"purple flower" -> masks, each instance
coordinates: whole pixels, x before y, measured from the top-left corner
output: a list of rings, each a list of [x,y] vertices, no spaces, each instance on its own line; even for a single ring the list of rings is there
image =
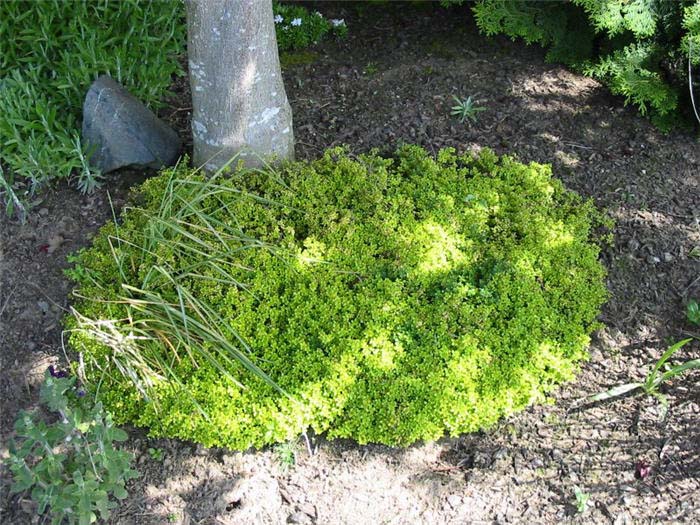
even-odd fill
[[[77,396],[82,398],[83,397],[86,395],[86,391],[83,389],[81,388],[77,390],[76,393]]]
[[[48,368],[50,375],[55,378],[67,378],[69,374],[65,371],[60,370],[56,370],[54,366],[50,365]]]

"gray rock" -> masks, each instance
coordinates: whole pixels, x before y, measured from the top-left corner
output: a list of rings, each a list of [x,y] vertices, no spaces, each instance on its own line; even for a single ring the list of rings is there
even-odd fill
[[[90,86],[84,103],[82,131],[83,143],[93,148],[89,160],[90,164],[104,173],[128,166],[148,167],[156,169],[173,164],[177,161],[181,145],[178,135],[124,88],[109,76],[101,76]]]

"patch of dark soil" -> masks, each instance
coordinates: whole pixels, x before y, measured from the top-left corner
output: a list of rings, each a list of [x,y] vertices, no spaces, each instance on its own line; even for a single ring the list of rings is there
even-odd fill
[[[552,163],[555,174],[570,188],[593,200],[616,220],[614,245],[604,251],[610,298],[600,317],[605,327],[594,335],[590,359],[576,379],[553,393],[556,403],[518,413],[489,431],[400,450],[313,439],[310,454],[303,440],[296,444],[296,464],[286,467],[274,449],[245,454],[206,449],[174,440],[151,441],[136,430],[128,446],[137,454],[142,477],[132,483],[129,499],[116,512],[113,523],[375,523],[581,523],[700,522],[700,436],[696,430],[700,412],[699,373],[690,373],[664,387],[670,409],[664,419],[656,398],[634,397],[575,411],[576,400],[618,384],[640,379],[670,343],[695,332],[684,320],[683,308],[691,297],[700,297],[700,260],[692,255],[700,245],[700,148],[694,137],[680,134],[662,135],[598,83],[545,62],[541,50],[502,38],[486,39],[477,32],[466,8],[448,10],[415,5],[355,6],[322,3],[317,6],[327,17],[344,18],[350,27],[346,41],[329,41],[313,49],[315,60],[289,60],[283,76],[294,114],[298,158],[313,158],[329,146],[348,144],[353,151],[393,151],[400,142],[417,143],[433,151],[449,146],[465,151],[486,147],[530,161]],[[112,215],[104,189],[87,198],[62,186],[52,193],[26,226],[3,217],[1,235],[0,358],[0,421],[4,440],[18,409],[32,404],[44,366],[62,356],[59,317],[68,304],[69,284],[62,275],[66,254],[87,243],[94,230]],[[185,77],[174,82],[176,95],[160,113],[185,137],[189,137],[189,88]],[[454,97],[472,96],[485,109],[474,124],[463,124],[449,115]],[[5,481],[1,487],[0,522],[29,523],[18,497],[8,497]],[[698,358],[700,347],[695,341],[679,352],[678,359]],[[591,496],[584,514],[576,509],[575,488]],[[108,185],[118,208],[126,193],[115,180]],[[147,447],[163,448],[162,461],[151,459]],[[49,254],[42,248],[53,241],[59,245]]]

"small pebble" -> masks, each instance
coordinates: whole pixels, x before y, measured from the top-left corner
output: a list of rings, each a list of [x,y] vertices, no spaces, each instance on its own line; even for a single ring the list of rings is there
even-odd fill
[[[532,468],[540,468],[544,467],[544,462],[539,458],[534,458],[530,463]]]
[[[302,512],[296,512],[292,514],[287,518],[287,523],[302,524],[311,523],[311,518],[306,514]]]
[[[649,255],[647,258],[647,262],[650,264],[655,264],[653,265],[660,263],[660,258],[652,255]]]
[[[591,362],[596,363],[600,362],[604,360],[604,357],[602,353],[599,349],[595,348],[591,348],[589,352]]]
[[[663,258],[665,262],[669,262],[673,261],[674,257],[668,252],[664,252],[663,257]]]
[[[456,494],[452,494],[447,497],[447,503],[454,509],[458,508],[461,505],[462,501],[462,497]]]
[[[495,460],[498,460],[506,456],[508,452],[507,448],[502,447],[497,450],[493,457],[494,457]]]

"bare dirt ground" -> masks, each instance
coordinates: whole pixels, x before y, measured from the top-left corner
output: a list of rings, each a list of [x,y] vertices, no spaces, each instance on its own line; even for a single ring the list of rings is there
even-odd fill
[[[294,113],[298,158],[312,158],[329,146],[348,143],[357,152],[375,147],[390,152],[400,142],[418,143],[433,151],[449,145],[461,150],[486,147],[530,161],[550,163],[567,186],[591,198],[617,221],[614,245],[604,252],[610,298],[600,317],[606,328],[594,334],[590,359],[576,380],[558,390],[553,405],[534,407],[484,432],[401,449],[311,438],[311,454],[303,440],[285,447],[242,453],[212,449],[174,440],[151,440],[135,429],[127,447],[136,454],[141,477],[130,484],[130,496],[110,520],[115,524],[382,523],[700,523],[700,373],[690,373],[664,386],[670,408],[664,420],[656,398],[634,397],[575,411],[576,400],[619,383],[642,379],[648,366],[673,342],[699,331],[684,320],[687,300],[700,297],[700,261],[691,251],[700,246],[700,146],[693,134],[662,135],[598,83],[544,62],[542,51],[500,38],[480,37],[466,8],[449,10],[411,6],[356,7],[322,3],[320,11],[349,23],[349,38],[340,42],[328,42],[286,59],[285,82]],[[128,188],[140,175],[120,172],[95,194],[86,197],[62,185],[47,194],[25,226],[5,217],[0,220],[0,393],[1,457],[7,457],[7,442],[17,410],[34,405],[45,366],[63,358],[60,319],[70,300],[70,285],[62,274],[69,253],[87,244],[94,231],[112,216],[107,191],[117,210],[124,202]],[[17,524],[38,522],[25,495],[10,496],[6,469],[0,481],[0,523]],[[185,78],[174,83],[176,94],[162,114],[185,137],[189,137],[189,97]],[[484,110],[475,124],[461,124],[449,115],[453,96],[473,96]],[[576,487],[591,497],[584,513],[577,512],[574,494]],[[690,343],[678,355],[678,359],[700,358],[700,343]],[[147,448],[161,449],[162,458],[151,457]],[[284,464],[285,453],[295,455],[294,465]],[[641,477],[640,466],[650,467],[650,474]]]

